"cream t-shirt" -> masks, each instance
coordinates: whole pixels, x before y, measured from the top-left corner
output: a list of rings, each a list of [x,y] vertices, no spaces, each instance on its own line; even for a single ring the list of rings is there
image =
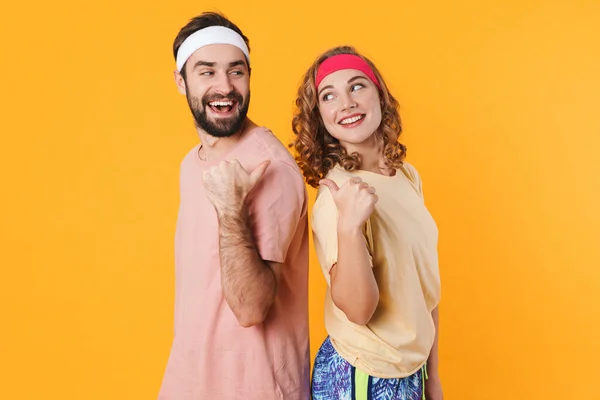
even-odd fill
[[[326,176],[341,187],[350,177],[357,176],[375,188],[379,199],[371,216],[365,226],[364,232],[380,294],[379,304],[370,322],[365,327],[349,321],[343,311],[336,307],[331,298],[329,270],[337,262],[338,252],[337,225],[338,212],[329,189],[323,186],[319,189],[312,213],[312,228],[317,255],[328,285],[325,302],[325,324],[333,346],[342,357],[355,367],[375,377],[388,378],[399,378],[409,376],[419,370],[427,360],[434,341],[435,327],[431,314],[440,300],[440,283],[437,248],[438,232],[437,227],[424,202],[420,177],[413,166],[405,162],[394,176],[385,176],[366,171],[346,171],[337,164]]]

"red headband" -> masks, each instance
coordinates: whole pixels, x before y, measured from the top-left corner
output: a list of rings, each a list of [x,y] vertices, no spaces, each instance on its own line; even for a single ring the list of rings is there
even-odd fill
[[[369,79],[381,89],[380,84],[372,69],[364,59],[356,55],[350,54],[341,54],[330,57],[321,63],[318,69],[315,80],[316,88],[318,88],[322,80],[328,75],[339,70],[352,69],[363,72]]]

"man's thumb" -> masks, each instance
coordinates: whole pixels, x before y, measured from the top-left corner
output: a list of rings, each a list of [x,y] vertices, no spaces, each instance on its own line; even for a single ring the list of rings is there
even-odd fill
[[[264,161],[255,168],[250,174],[250,180],[253,186],[260,180],[266,171],[269,166],[270,166],[271,162],[270,160],[265,160],[267,161]]]
[[[332,194],[335,195],[339,189],[339,188],[335,182],[329,179],[323,179],[319,181],[319,185],[322,185],[328,187]]]

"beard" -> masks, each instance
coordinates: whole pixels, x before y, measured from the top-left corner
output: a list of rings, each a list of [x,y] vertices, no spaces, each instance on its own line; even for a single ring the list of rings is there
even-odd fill
[[[186,86],[186,95],[189,107],[194,118],[196,126],[203,130],[211,136],[219,138],[231,136],[240,131],[246,118],[249,108],[250,92],[245,100],[241,94],[234,89],[229,93],[225,95],[217,94],[206,94],[200,99],[191,95],[188,91]],[[206,113],[210,102],[226,99],[234,101],[233,107],[237,110],[231,117],[225,118],[219,118],[211,121]]]

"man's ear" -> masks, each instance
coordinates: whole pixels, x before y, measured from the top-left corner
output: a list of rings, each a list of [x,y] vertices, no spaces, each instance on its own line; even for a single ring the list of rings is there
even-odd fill
[[[179,71],[175,70],[174,73],[174,79],[179,92],[181,94],[185,95],[186,93],[186,85],[185,81],[183,77]]]

